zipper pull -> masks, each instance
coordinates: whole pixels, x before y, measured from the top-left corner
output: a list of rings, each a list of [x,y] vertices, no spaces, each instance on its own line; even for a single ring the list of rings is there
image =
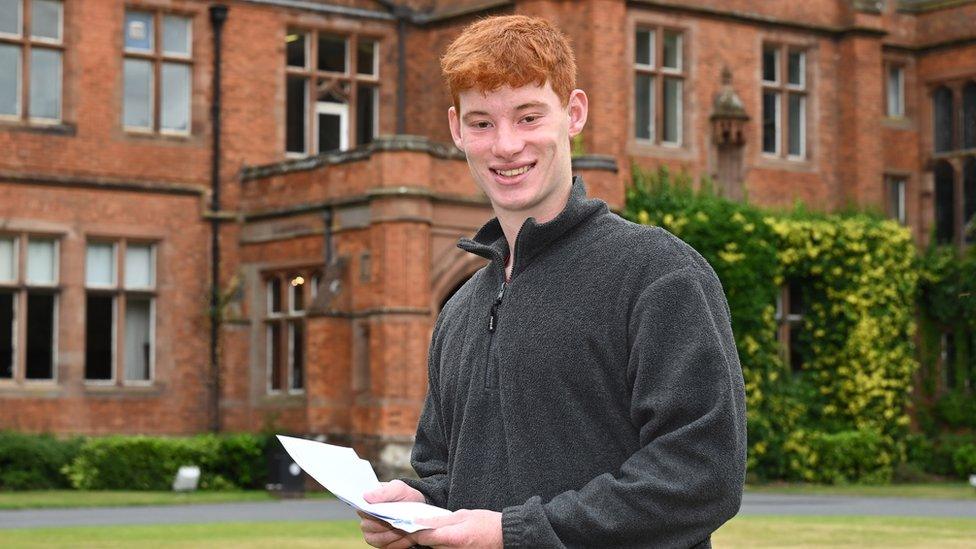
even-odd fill
[[[497,326],[497,311],[498,307],[502,301],[507,283],[503,283],[490,309],[489,324],[488,331],[493,333]]]

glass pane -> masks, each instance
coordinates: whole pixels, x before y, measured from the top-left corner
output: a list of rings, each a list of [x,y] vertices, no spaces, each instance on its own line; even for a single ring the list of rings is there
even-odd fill
[[[163,17],[163,51],[167,54],[189,56],[191,52],[191,34],[190,19],[186,17],[168,15]]]
[[[963,218],[965,226],[973,227],[974,217],[976,217],[976,158],[970,157],[966,162],[963,169],[963,191],[964,195],[963,206]],[[966,236],[967,242],[972,242],[976,237],[971,230]]]
[[[30,92],[29,115],[35,118],[60,119],[61,97],[61,52],[56,50],[33,48],[31,52],[30,79]]]
[[[887,107],[887,115],[893,117],[902,116],[904,112],[903,107],[903,70],[899,67],[891,67],[888,74]]]
[[[940,87],[935,91],[933,96],[934,126],[934,143],[936,152],[947,151],[954,149],[953,99],[951,90],[944,87]]]
[[[110,295],[88,294],[86,301],[85,348],[85,380],[109,380],[113,378],[112,371],[114,328],[114,297]]]
[[[110,243],[91,243],[87,245],[86,258],[86,286],[115,286],[115,266],[114,245]]]
[[[976,148],[976,83],[968,83],[963,90],[963,148],[969,149]]]
[[[368,86],[360,85],[357,91],[357,111],[356,115],[357,133],[357,144],[362,145],[372,142],[376,137],[375,132],[377,101],[377,92],[376,88]]]
[[[637,30],[635,42],[635,63],[643,65],[653,65],[653,42],[654,32],[645,30]]]
[[[318,118],[319,148],[319,152],[333,151],[341,149],[341,117],[335,114],[319,113]]]
[[[27,282],[31,284],[54,284],[56,281],[56,252],[55,241],[51,240],[37,240],[31,239],[28,243],[27,268]]]
[[[0,43],[0,114],[16,116],[20,115],[20,82],[21,70],[20,47]]]
[[[127,11],[125,17],[125,50],[153,51],[154,43],[153,14],[146,12]]]
[[[33,0],[31,10],[31,36],[38,38],[50,39],[57,41],[61,41],[61,21],[62,7],[60,1],[52,0]]]
[[[290,31],[286,36],[286,52],[287,66],[307,68],[306,51],[306,34],[295,31]]]
[[[148,245],[141,245],[129,244],[126,249],[125,266],[125,288],[150,288],[154,286],[154,273],[152,251],[152,246]]]
[[[679,144],[681,140],[682,95],[682,79],[666,78],[664,82],[663,97],[664,101],[663,124],[663,132],[662,141],[666,142]]]
[[[269,383],[271,391],[278,391],[282,389],[280,359],[281,359],[280,336],[280,325],[276,323],[268,325],[268,333],[267,350],[268,354],[267,363],[269,370]]]
[[[19,36],[21,34],[20,30],[22,21],[21,6],[22,0],[0,0],[0,33],[15,35]]]
[[[802,156],[804,153],[804,141],[805,113],[805,97],[798,94],[790,94],[788,100],[789,131],[788,142],[788,151],[791,156]]]
[[[681,51],[682,47],[680,34],[673,32],[665,32],[664,34],[663,55],[664,53],[663,66],[667,68],[681,69]]]
[[[764,152],[773,153],[778,152],[778,144],[779,140],[778,135],[779,123],[778,116],[779,94],[775,92],[763,92],[763,132],[762,139]]]
[[[0,378],[4,378],[8,379],[13,377],[14,352],[15,328],[14,294],[9,292],[0,292]]]
[[[153,79],[151,61],[124,59],[124,125],[128,127],[147,128],[152,128],[152,101]]]
[[[11,237],[0,237],[0,281],[6,281],[11,282],[16,280],[16,253],[15,240]]]
[[[654,134],[653,127],[653,76],[645,74],[637,74],[635,78],[635,134],[638,139],[652,139]]]
[[[161,91],[161,129],[189,133],[190,102],[190,66],[182,64],[163,63],[161,71],[162,86]]]
[[[801,52],[789,52],[788,57],[788,84],[796,86],[804,86],[804,75],[805,55]]]
[[[763,80],[771,82],[778,82],[778,72],[779,48],[767,48],[769,47],[763,49],[762,64],[763,62]]]
[[[125,324],[125,379],[131,381],[135,380],[142,381],[150,379],[150,359],[152,351],[151,332],[151,298],[129,296],[126,301]]]
[[[268,301],[269,311],[272,313],[281,313],[281,286],[280,279],[276,278],[268,280]]]
[[[53,379],[53,365],[55,317],[54,318],[55,298],[53,294],[33,293],[28,293],[27,300],[27,346],[25,375],[27,379]]]
[[[346,39],[342,37],[320,34],[318,40],[318,69],[325,71],[342,72],[346,72]]]
[[[300,312],[304,310],[304,295],[305,279],[299,275],[294,275],[288,278],[290,278],[289,290],[291,295],[291,310],[295,312]]]
[[[954,215],[953,211],[954,201],[954,171],[951,165],[945,161],[940,161],[934,169],[935,199],[934,209],[936,230],[936,242],[941,243],[951,243],[954,239]]]
[[[306,149],[305,143],[307,114],[306,109],[306,99],[307,79],[302,77],[288,76],[286,82],[287,86],[286,125],[286,151],[290,152],[305,153]]]
[[[290,389],[302,389],[304,386],[304,325],[300,322],[292,322],[290,326],[291,337],[290,346],[291,355],[290,359],[291,371],[290,373],[291,383]]]
[[[365,75],[377,75],[376,64],[376,43],[372,41],[359,40],[358,44],[357,53],[357,73]]]

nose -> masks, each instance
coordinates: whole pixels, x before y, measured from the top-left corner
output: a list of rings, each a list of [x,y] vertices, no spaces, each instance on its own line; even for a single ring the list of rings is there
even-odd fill
[[[496,157],[510,159],[515,157],[524,147],[524,142],[519,133],[512,125],[503,123],[498,125],[494,141],[492,145],[492,152]]]

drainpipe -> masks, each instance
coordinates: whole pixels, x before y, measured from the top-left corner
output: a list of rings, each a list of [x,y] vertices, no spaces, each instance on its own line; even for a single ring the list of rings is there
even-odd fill
[[[213,31],[213,64],[212,83],[213,95],[211,107],[212,143],[211,172],[211,273],[210,306],[210,366],[212,395],[212,419],[211,430],[218,433],[221,427],[220,402],[219,341],[220,317],[219,305],[220,279],[220,212],[221,208],[220,195],[221,123],[221,38],[223,26],[227,18],[228,6],[217,4],[209,7],[210,21]]]

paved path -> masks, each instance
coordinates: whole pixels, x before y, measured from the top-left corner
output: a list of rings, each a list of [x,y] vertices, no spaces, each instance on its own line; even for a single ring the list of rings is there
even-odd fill
[[[351,520],[357,518],[353,511],[337,500],[315,499],[249,503],[100,508],[0,511],[0,528],[29,528],[33,527],[156,524],[269,521]],[[890,498],[863,498],[839,496],[812,496],[757,494],[746,494],[740,514],[745,515],[856,515],[879,516],[954,517],[976,518],[976,501],[935,500]]]

